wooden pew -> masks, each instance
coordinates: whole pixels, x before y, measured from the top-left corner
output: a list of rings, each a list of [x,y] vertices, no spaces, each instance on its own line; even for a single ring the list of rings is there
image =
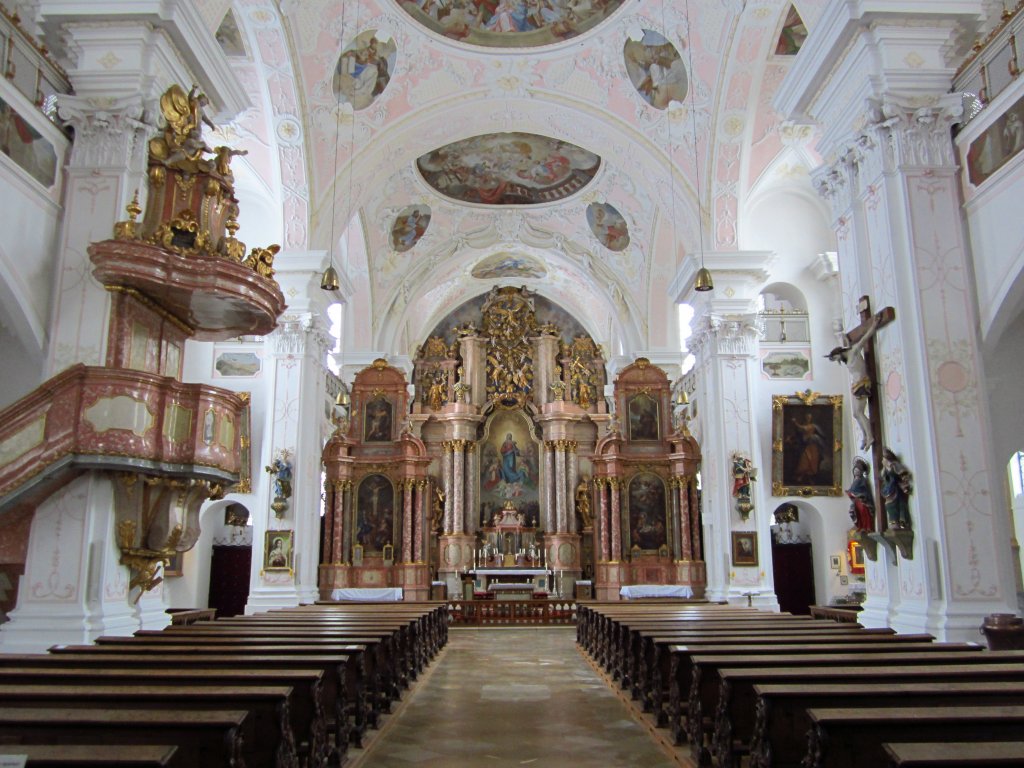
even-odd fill
[[[99,685],[71,686],[63,684],[0,684],[0,701],[10,708],[83,709],[111,709],[135,711],[170,710],[204,711],[234,709],[247,711],[252,719],[251,740],[243,745],[247,765],[251,768],[286,768],[299,765],[290,712],[292,688],[280,686],[228,686],[209,688],[136,684],[132,685]]]
[[[245,765],[244,743],[246,732],[251,730],[251,719],[245,710],[217,710],[195,711],[170,710],[136,711],[113,709],[95,709],[83,710],[67,708],[45,709],[0,707],[0,742],[7,744],[99,744],[173,744],[189,765],[199,768],[221,768],[226,765]]]
[[[227,665],[237,668],[320,669],[324,671],[324,698],[327,727],[334,731],[338,744],[359,746],[367,728],[377,726],[377,715],[369,710],[361,662],[356,651],[363,646],[341,646],[349,652],[340,654],[328,653],[320,646],[252,646],[241,649],[217,645],[159,645],[131,644],[123,646],[109,644],[101,646],[53,646],[50,656],[0,656],[0,667],[33,664],[70,667],[99,666],[161,669],[184,663],[192,668],[222,668]],[[300,742],[307,737],[299,735]]]
[[[1024,683],[1024,664],[1012,662],[1008,663],[952,664],[924,664],[903,667],[853,668],[846,666],[814,667],[794,666],[788,667],[720,669],[717,674],[722,683],[720,693],[725,690],[729,698],[736,696],[754,698],[753,685],[789,685],[823,687],[838,685],[856,685],[868,690],[878,689],[903,683],[962,683],[1001,682]]]
[[[935,644],[934,648],[926,652],[890,649],[879,653],[855,652],[851,650],[809,653],[804,650],[792,654],[736,656],[724,655],[697,655],[692,658],[693,669],[687,725],[692,745],[703,745],[704,719],[699,720],[692,708],[696,706],[701,712],[713,715],[712,751],[721,767],[736,765],[735,740],[749,745],[753,733],[756,707],[753,689],[745,686],[741,691],[734,691],[719,678],[718,671],[723,668],[737,669],[746,668],[757,670],[799,665],[806,668],[847,665],[853,668],[894,668],[897,672],[920,665],[936,666],[943,664],[962,666],[993,663],[993,653],[984,650],[954,651],[944,650],[945,644]],[[1024,653],[1010,652],[1016,654],[997,658],[1003,662],[1024,663]]]
[[[891,768],[1004,768],[1024,766],[1024,741],[1013,742],[939,743],[891,743],[882,744]]]
[[[865,686],[859,683],[827,684],[757,684],[753,686],[756,699],[754,728],[750,741],[749,768],[797,768],[806,751],[807,734],[811,727],[807,709],[828,707],[840,701],[851,707],[924,707],[954,704],[960,706],[1021,704],[1024,700],[1024,679],[1016,682],[942,682],[894,683],[884,686]]]
[[[26,768],[191,768],[176,746],[169,745],[13,745],[0,744],[0,756],[17,756],[27,758]]]
[[[321,766],[337,761],[336,749],[328,735],[323,694],[323,671],[316,669],[295,670],[257,669],[232,669],[229,660],[224,667],[210,669],[190,668],[182,664],[174,667],[157,669],[93,667],[50,667],[43,663],[0,667],[0,685],[13,685],[40,684],[74,686],[139,684],[152,685],[167,685],[208,689],[234,685],[243,686],[284,686],[293,688],[294,721],[309,721],[310,743],[302,752],[309,755],[310,765]],[[150,743],[168,743],[164,740]]]
[[[979,706],[973,707],[942,706],[929,708],[812,708],[808,713],[813,724],[803,764],[804,768],[874,768],[885,765],[887,757],[882,745],[887,742],[908,741],[945,742],[969,742],[1012,741],[1019,738],[1024,726],[1024,706]]]
[[[763,639],[759,642],[751,642],[749,638],[742,642],[733,643],[711,640],[669,646],[670,664],[667,711],[665,717],[675,739],[681,745],[685,740],[681,719],[688,709],[693,672],[692,658],[696,655],[714,657],[781,657],[794,654],[905,653],[928,655],[945,652],[956,653],[983,651],[979,645],[968,643],[944,643],[922,642],[919,635],[897,635],[886,637],[866,636],[838,640],[831,638],[791,640],[779,641],[773,638]]]

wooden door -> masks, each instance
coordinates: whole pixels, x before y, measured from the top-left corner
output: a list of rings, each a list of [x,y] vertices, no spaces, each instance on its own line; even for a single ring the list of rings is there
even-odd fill
[[[234,616],[244,613],[249,591],[252,546],[236,546],[214,545],[210,570],[209,607],[216,608],[218,617]]]
[[[776,594],[782,611],[808,616],[810,606],[815,604],[815,596],[812,549],[811,543],[778,544],[773,540],[772,545],[773,571]]]

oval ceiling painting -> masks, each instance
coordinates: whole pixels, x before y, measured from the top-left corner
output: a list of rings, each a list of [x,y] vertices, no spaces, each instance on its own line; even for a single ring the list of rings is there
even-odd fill
[[[586,213],[587,221],[590,228],[599,241],[607,248],[613,251],[623,251],[629,244],[630,240],[627,223],[617,209],[607,203],[593,203],[588,206]]]
[[[675,46],[660,34],[650,30],[643,30],[643,36],[639,41],[627,40],[623,53],[627,72],[631,81],[643,99],[652,106],[658,109],[666,109],[671,100],[682,101],[687,91],[687,77],[683,62]]]
[[[530,47],[551,44],[575,37],[591,29],[617,10],[625,0],[491,0],[399,0],[399,4],[418,22],[435,32],[458,41],[488,47]]]
[[[356,36],[339,58],[333,78],[333,90],[339,101],[350,103],[355,111],[368,107],[384,90],[390,81],[390,76],[394,69],[397,49],[393,39],[383,42],[377,38],[377,30],[368,30]]]
[[[412,248],[419,240],[425,232],[430,223],[431,213],[429,206],[423,205],[415,205],[404,208],[397,216],[392,226],[390,236],[392,248],[398,252],[405,252]]]
[[[523,255],[506,252],[499,252],[482,260],[472,269],[472,276],[479,279],[515,278],[520,279],[527,278],[532,279],[541,278],[547,276],[547,270],[542,264],[530,257]]]
[[[496,133],[476,136],[443,146],[418,158],[417,166],[425,181],[441,194],[462,202],[496,205],[530,205],[556,202],[576,193],[594,178],[600,166],[601,157],[574,145],[541,135],[521,133]]]

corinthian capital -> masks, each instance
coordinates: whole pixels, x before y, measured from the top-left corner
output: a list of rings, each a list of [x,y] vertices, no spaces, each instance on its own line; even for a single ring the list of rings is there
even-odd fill
[[[69,164],[73,168],[123,168],[140,172],[144,171],[148,138],[156,132],[156,127],[149,122],[144,102],[140,96],[111,99],[86,98],[69,95],[58,95],[58,117],[76,131]]]

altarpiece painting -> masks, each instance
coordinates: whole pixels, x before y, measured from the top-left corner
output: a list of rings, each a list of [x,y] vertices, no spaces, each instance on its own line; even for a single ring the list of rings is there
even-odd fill
[[[648,472],[642,472],[637,474],[629,481],[627,495],[629,530],[628,548],[649,552],[656,552],[667,544],[667,516],[665,483],[658,475]]]
[[[395,495],[394,488],[389,478],[380,474],[372,474],[365,477],[359,485],[357,496],[356,525],[356,540],[366,553],[382,553],[385,546],[394,542],[394,521]]]
[[[487,437],[481,442],[480,455],[480,522],[482,526],[490,525],[493,517],[508,501],[512,501],[517,511],[523,513],[526,524],[536,524],[539,519],[539,451],[537,442],[533,438],[528,420],[517,411],[498,411],[492,416],[488,426]]]

